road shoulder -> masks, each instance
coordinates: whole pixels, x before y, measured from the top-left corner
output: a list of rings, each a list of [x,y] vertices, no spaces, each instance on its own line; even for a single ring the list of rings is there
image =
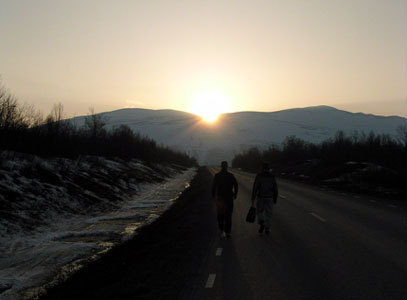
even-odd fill
[[[143,228],[135,238],[115,248],[102,258],[79,271],[64,283],[52,289],[41,299],[173,299],[177,299],[183,295],[185,290],[190,291],[194,284],[194,280],[199,277],[200,273],[216,232],[215,214],[213,204],[210,199],[210,185],[213,177],[206,168],[200,168],[190,186],[180,197],[175,204],[154,223]]]

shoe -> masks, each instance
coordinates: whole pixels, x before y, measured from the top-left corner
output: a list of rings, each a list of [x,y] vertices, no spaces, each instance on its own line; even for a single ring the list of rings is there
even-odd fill
[[[262,234],[265,228],[266,227],[262,224],[261,226],[260,224],[260,227],[258,231],[259,234]]]
[[[222,238],[226,238],[226,234],[223,230],[220,234],[221,239]]]

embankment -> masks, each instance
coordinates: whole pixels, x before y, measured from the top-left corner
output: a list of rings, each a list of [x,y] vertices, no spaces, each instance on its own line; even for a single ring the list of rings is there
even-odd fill
[[[86,268],[79,271],[64,283],[50,290],[48,294],[40,299],[175,299],[179,299],[186,289],[193,289],[195,279],[211,246],[212,240],[216,233],[216,228],[214,208],[210,195],[210,188],[212,177],[207,168],[200,168],[196,176],[192,181],[189,188],[185,190],[173,206],[169,209],[155,222],[142,228],[134,238],[121,245],[116,247],[99,260],[92,263]]]

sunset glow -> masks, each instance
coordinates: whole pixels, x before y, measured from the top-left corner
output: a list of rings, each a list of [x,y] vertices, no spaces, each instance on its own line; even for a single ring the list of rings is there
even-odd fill
[[[203,120],[210,123],[215,122],[218,118],[220,114],[225,113],[229,111],[229,100],[227,96],[219,91],[206,91],[196,95],[196,96],[192,101],[190,109],[191,112],[198,115],[202,117]]]
[[[0,7],[0,83],[21,101],[34,105],[46,115],[58,101],[63,103],[67,116],[86,115],[90,106],[101,112],[124,108],[165,109],[194,112],[213,122],[220,113],[231,111],[257,111],[268,112],[292,108],[326,105],[353,112],[407,116],[406,58],[407,48],[407,1],[388,1],[372,0],[366,1],[282,0],[191,1],[139,0],[109,1],[88,0],[54,1],[50,0],[30,1],[2,0]],[[230,100],[230,106],[223,107],[218,101],[212,106],[205,93],[222,95]]]

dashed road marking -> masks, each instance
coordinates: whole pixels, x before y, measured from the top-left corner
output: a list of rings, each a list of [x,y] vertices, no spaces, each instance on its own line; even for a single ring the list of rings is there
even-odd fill
[[[393,208],[399,208],[395,205],[390,204],[389,206],[388,204],[388,207]]]
[[[283,195],[280,195],[280,198],[285,199],[287,199],[287,197]]]
[[[310,214],[322,222],[326,222],[326,220],[320,216],[315,213],[311,212]]]
[[[222,254],[223,248],[217,248],[216,252],[216,256],[221,256]]]
[[[208,279],[206,283],[205,288],[213,288],[216,277],[216,274],[209,274]]]
[[[356,195],[354,195],[351,197],[358,199],[362,198],[361,197]]]
[[[372,203],[377,203],[377,201],[375,200],[368,200]]]

